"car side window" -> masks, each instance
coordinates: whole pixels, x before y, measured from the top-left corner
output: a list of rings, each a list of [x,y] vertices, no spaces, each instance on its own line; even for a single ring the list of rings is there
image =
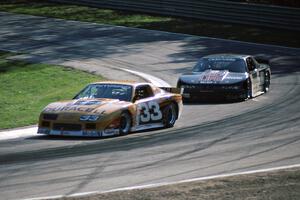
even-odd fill
[[[134,100],[137,100],[146,98],[154,96],[152,89],[150,85],[141,85],[143,86],[138,86],[135,91],[135,95]]]
[[[253,71],[256,67],[255,61],[250,57],[249,56],[246,60],[247,64],[247,67],[249,71]]]

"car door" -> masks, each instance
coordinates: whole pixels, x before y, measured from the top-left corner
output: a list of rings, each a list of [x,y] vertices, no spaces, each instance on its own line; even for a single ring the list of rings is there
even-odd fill
[[[246,58],[247,67],[249,72],[250,80],[251,78],[252,91],[252,95],[255,96],[255,94],[261,90],[260,87],[260,80],[259,67],[257,63],[252,57],[247,57],[249,58]]]
[[[162,120],[162,113],[159,102],[159,98],[156,98],[153,91],[151,86],[146,84],[144,85],[137,86],[135,90],[134,103],[136,106],[137,115],[136,116],[136,124],[139,125],[151,124],[159,122],[163,121]]]
[[[260,64],[256,62],[257,64],[257,68],[259,79],[259,91],[263,92],[264,91],[265,83],[265,79],[266,69]]]

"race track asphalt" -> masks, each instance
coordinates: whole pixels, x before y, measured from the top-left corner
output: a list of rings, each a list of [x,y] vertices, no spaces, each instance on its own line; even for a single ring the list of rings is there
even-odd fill
[[[6,200],[70,194],[93,191],[104,191],[117,188],[193,178],[227,173],[231,173],[300,163],[300,49],[256,44],[194,36],[129,28],[20,15],[16,15],[0,12],[0,49],[27,53],[26,60],[67,65],[99,73],[103,72],[108,78],[114,78],[118,67],[144,72],[162,79],[174,86],[180,73],[189,71],[199,57],[214,53],[238,53],[264,56],[270,58],[272,74],[271,88],[269,93],[244,102],[228,103],[203,103],[184,106],[184,113],[174,128],[136,133],[122,137],[102,139],[67,138],[39,136],[0,141],[0,197]],[[120,73],[117,78],[135,78]]]

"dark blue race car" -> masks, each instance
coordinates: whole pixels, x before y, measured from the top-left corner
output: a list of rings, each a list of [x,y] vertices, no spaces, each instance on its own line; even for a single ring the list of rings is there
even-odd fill
[[[270,80],[271,72],[269,64],[260,63],[252,56],[247,55],[225,54],[216,54],[203,57],[199,60],[190,73],[181,74],[176,86],[183,89],[183,97],[185,101],[213,98],[236,99],[246,99],[254,97],[264,93],[268,92],[270,85]]]

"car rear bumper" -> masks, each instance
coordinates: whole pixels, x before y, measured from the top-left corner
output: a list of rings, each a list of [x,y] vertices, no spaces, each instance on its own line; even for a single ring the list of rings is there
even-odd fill
[[[217,100],[221,100],[240,99],[246,99],[247,97],[247,91],[245,90],[208,90],[190,89],[185,88],[183,91],[182,95],[185,101],[188,100],[208,100],[212,99]]]

